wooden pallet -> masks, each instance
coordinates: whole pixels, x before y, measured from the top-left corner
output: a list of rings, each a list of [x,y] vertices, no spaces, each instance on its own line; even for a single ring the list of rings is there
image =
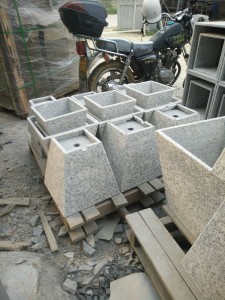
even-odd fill
[[[173,238],[171,232],[168,231],[168,228],[172,229],[171,225],[175,226],[172,219],[168,216],[160,219],[155,215],[151,208],[126,216],[126,218],[131,229],[127,233],[129,241],[137,254],[145,269],[152,281],[160,296],[164,300],[173,299],[180,300],[205,299],[199,290],[181,266],[181,262],[185,255],[184,252]]]
[[[128,191],[117,195],[109,199],[107,199],[97,204],[79,212],[69,217],[64,217],[60,210],[55,202],[54,202],[60,214],[62,219],[68,230],[69,235],[72,242],[76,242],[84,238],[88,235],[92,233],[96,233],[99,229],[97,225],[96,220],[105,216],[109,214],[117,211],[123,216],[127,215],[128,211],[124,208],[134,203],[139,201],[144,208],[150,207],[159,203],[165,200],[164,188],[164,184],[158,177],[152,180]],[[34,144],[28,139],[30,149],[34,156],[38,167],[41,174],[44,179],[47,160],[46,158],[40,157],[40,153],[36,150],[37,148],[33,146]]]

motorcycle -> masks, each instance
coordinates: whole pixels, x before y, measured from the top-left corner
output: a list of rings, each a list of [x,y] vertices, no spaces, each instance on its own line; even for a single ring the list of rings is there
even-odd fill
[[[72,29],[72,16],[71,3],[67,4],[65,11],[65,5],[59,9],[60,15],[63,22],[71,33],[72,32],[77,39],[77,52],[82,58],[86,58],[86,67],[89,74],[88,83],[88,87],[90,91],[102,92],[113,89],[113,86],[136,82],[140,82],[152,80],[168,85],[173,85],[178,78],[181,72],[181,66],[178,60],[182,52],[186,60],[188,56],[185,46],[190,40],[193,32],[191,7],[195,1],[189,1],[188,8],[172,16],[166,14],[162,15],[174,23],[165,26],[153,35],[148,42],[134,43],[124,39],[106,39],[97,37],[101,33],[101,29],[97,34],[92,27],[92,36],[86,34],[87,30],[86,24],[81,23],[76,29]],[[98,15],[95,20],[100,21],[105,16],[106,12],[98,10]],[[86,2],[85,13],[87,17],[87,8],[91,11],[90,1],[79,1]],[[85,12],[80,7],[76,9],[76,19],[78,13]],[[70,12],[70,21],[68,16]],[[106,25],[103,20],[102,24]]]

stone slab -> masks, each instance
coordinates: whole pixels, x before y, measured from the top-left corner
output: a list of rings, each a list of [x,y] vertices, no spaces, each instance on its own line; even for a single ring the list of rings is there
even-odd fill
[[[51,135],[67,131],[76,128],[86,125],[85,124],[87,112],[87,109],[82,106],[69,97],[60,99],[56,101],[52,101],[40,104],[35,106],[31,106],[31,110],[37,121],[40,125],[47,133],[49,135]]]
[[[135,273],[113,281],[110,284],[110,300],[142,300],[146,299],[151,300],[159,300],[161,299],[159,295],[148,276],[144,273]]]
[[[102,121],[104,121],[116,118],[123,116],[128,115],[134,112],[134,107],[137,101],[133,98],[123,94],[118,91],[108,91],[108,92],[91,95],[84,96],[85,102],[86,107],[87,107],[89,112],[94,116],[95,116]]]
[[[210,219],[224,199],[225,195],[225,186],[223,181],[218,178],[211,170],[218,159],[225,145],[225,118],[221,118],[198,122],[191,124],[181,125],[176,127],[159,130],[157,136],[160,159],[166,194],[167,205],[183,223],[196,239]]]
[[[126,94],[136,99],[137,101],[137,105],[145,109],[148,109],[157,107],[168,103],[172,97],[175,89],[171,87],[152,81],[146,81],[148,82],[144,82],[135,84],[129,84],[125,86],[126,90]]]
[[[216,90],[215,89],[215,94],[213,98],[211,108],[209,113],[209,117],[211,118],[215,118],[218,117],[219,112],[221,104],[223,97],[225,94],[225,87],[219,84],[218,83]]]
[[[174,104],[173,106],[166,106],[157,110],[154,111],[149,121],[152,125],[154,125],[156,129],[160,129],[179,125],[184,124],[195,122],[200,120],[200,116],[197,112],[186,107],[178,104]]]
[[[116,214],[111,218],[106,220],[106,222],[103,228],[97,233],[95,237],[98,239],[110,241],[113,237],[113,235],[119,222],[121,218],[122,217]]]
[[[81,131],[66,133],[58,137],[51,138],[47,162],[45,177],[45,183],[50,193],[64,217],[67,217],[85,209],[113,196],[119,194],[119,189],[102,144],[94,135],[85,130],[79,130]]]
[[[107,123],[103,134],[102,141],[104,147],[114,173],[121,192],[126,191],[141,184],[151,180],[161,175],[161,172],[156,143],[155,127],[135,116],[133,117],[124,117],[119,120],[110,122]]]
[[[224,300],[225,290],[225,259],[224,261],[225,253],[225,202],[223,202],[198,238],[193,245],[182,261],[182,265],[185,270],[190,276],[191,278],[199,288],[205,298],[209,300],[213,299],[220,300]]]

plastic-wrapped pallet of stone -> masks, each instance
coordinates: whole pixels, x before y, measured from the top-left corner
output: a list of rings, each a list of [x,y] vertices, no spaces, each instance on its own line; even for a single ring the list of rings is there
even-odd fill
[[[0,74],[5,80],[0,85],[0,106],[15,110],[20,115],[28,113],[28,99],[49,95],[60,96],[77,89],[79,85],[78,72],[79,58],[76,52],[75,40],[72,35],[68,33],[61,21],[58,12],[58,7],[65,2],[61,0],[55,1],[39,0],[35,1],[15,0],[7,0],[2,8],[0,3],[1,22],[0,29],[4,33],[0,37]],[[14,76],[17,80],[13,80]]]
[[[201,114],[202,119],[216,118],[225,115],[224,105],[225,85],[225,36],[224,32],[225,26],[225,22],[205,22],[203,23],[196,23],[194,30],[190,55],[188,62],[187,76],[185,82],[183,97],[183,105],[184,105],[197,111]]]

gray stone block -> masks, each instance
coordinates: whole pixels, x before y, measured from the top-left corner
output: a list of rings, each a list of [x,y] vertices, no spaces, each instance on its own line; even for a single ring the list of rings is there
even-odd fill
[[[52,138],[50,143],[45,176],[45,184],[63,216],[66,217],[70,216],[77,212],[81,211],[119,193],[119,189],[105,152],[102,143],[94,136],[86,130],[79,130],[81,131],[67,133],[56,138]]]
[[[136,99],[137,101],[137,105],[145,109],[148,109],[157,107],[169,103],[173,95],[175,89],[171,87],[152,81],[146,81],[148,82],[144,82],[135,84],[129,84],[125,86],[126,90],[126,94]]]
[[[155,178],[161,174],[160,165],[156,146],[155,129],[152,125],[141,120],[139,117],[123,117],[120,120],[108,122],[103,133],[102,142],[111,165],[121,192],[123,192]]]
[[[194,69],[198,70],[198,72],[206,74],[210,76],[211,77],[218,78],[222,64],[222,60],[223,56],[222,55],[224,51],[224,42],[225,36],[217,33],[218,34],[212,33],[200,33],[199,38],[194,65]]]
[[[214,96],[212,100],[212,102],[209,113],[209,117],[212,118],[216,118],[218,116],[221,104],[222,99],[225,94],[225,86],[218,84],[216,89],[215,92]]]
[[[28,131],[30,134],[33,140],[42,148],[45,153],[46,157],[48,154],[49,145],[51,137],[60,137],[60,136],[65,133],[61,133],[54,135],[48,135],[41,127],[37,122],[35,117],[29,117],[27,118],[28,124]],[[87,114],[86,122],[84,126],[82,126],[82,128],[87,130],[94,135],[96,135],[98,127],[98,121],[91,116],[92,115]],[[81,128],[76,128],[69,131],[67,132],[75,132],[81,130]]]
[[[205,299],[211,300],[214,299],[219,300],[223,300],[225,296],[225,259],[224,261],[225,253],[225,202],[219,207],[219,208],[200,235],[191,248],[182,261],[182,265],[185,270],[190,276],[193,282],[197,285]]]
[[[172,107],[176,104],[181,104],[181,100],[177,98],[173,97],[169,100],[168,99],[168,103],[165,104],[157,107],[155,108],[149,109],[144,111],[144,113],[143,120],[147,122],[151,123],[150,120],[155,110],[159,110],[163,108],[163,109],[166,108]]]
[[[214,89],[215,86],[207,82],[199,80],[191,80],[190,82],[189,89],[187,97],[186,104],[187,107],[197,109],[204,110],[205,118],[206,119],[208,115],[210,109],[211,101]]]
[[[48,103],[52,101],[53,101],[57,100],[52,96],[50,95],[51,96],[42,97],[29,100],[29,110],[28,115],[30,116],[32,115],[31,106],[40,105],[38,104]]]
[[[218,115],[218,117],[225,116],[225,94],[224,94],[221,101],[219,110]]]
[[[85,101],[85,104],[91,114],[96,117],[102,121],[104,121],[112,119],[131,114],[134,112],[134,107],[136,103],[136,100],[132,98],[117,91],[107,91],[109,92],[94,94],[96,95],[86,96],[84,97]]]
[[[178,104],[173,104],[175,105],[169,105],[154,111],[150,119],[149,123],[153,124],[154,125],[156,129],[160,129],[179,125],[184,124],[195,122],[200,120],[200,115],[196,112],[183,106]]]
[[[72,99],[79,102],[81,105],[85,106],[85,103],[84,96],[87,96],[92,95],[97,93],[93,91],[85,93],[79,94],[78,94],[71,96]]]
[[[176,215],[184,224],[191,233],[197,238],[219,206],[224,201],[225,195],[225,188],[224,181],[220,180],[214,173],[212,169],[225,146],[225,118],[220,118],[183,125],[175,127],[159,130],[157,135],[158,139],[158,145],[163,177],[168,205]]]
[[[85,123],[87,113],[87,109],[82,106],[70,98],[68,96],[67,98],[63,98],[56,101],[53,101],[41,104],[35,106],[31,106],[32,112],[36,118],[37,121],[46,132],[51,135],[67,131],[76,128],[83,126]]]

